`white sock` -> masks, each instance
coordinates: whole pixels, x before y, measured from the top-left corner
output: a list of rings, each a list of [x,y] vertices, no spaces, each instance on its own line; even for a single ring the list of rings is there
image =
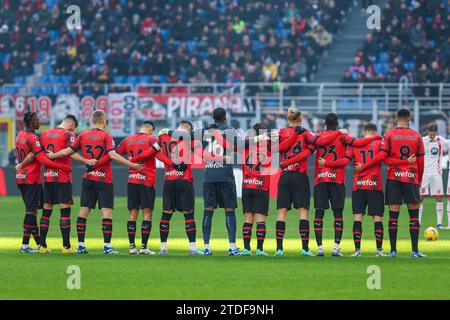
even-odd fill
[[[323,251],[323,245],[321,245],[317,247],[319,248],[317,249],[322,249]]]
[[[422,218],[423,208],[423,204],[421,204],[419,210],[419,224],[422,224]]]
[[[332,247],[336,250],[340,249],[339,248],[339,244],[338,243],[334,243],[334,247]]]
[[[231,243],[230,241],[230,249],[235,250],[237,248],[236,243]]]
[[[31,246],[28,244],[22,244],[21,247],[23,249],[29,248]]]
[[[442,224],[443,218],[443,203],[441,202],[437,202],[436,205],[437,221],[437,225]]]
[[[112,247],[111,246],[111,244],[109,243],[104,243],[104,246],[108,248]]]
[[[161,245],[161,250],[167,250],[168,246],[167,248],[167,242],[162,242]]]
[[[206,249],[210,249],[208,250],[212,249],[210,248],[210,244],[204,244],[204,248]]]
[[[189,247],[191,251],[192,249],[192,251],[197,249],[197,245],[196,242],[189,242]]]
[[[85,247],[85,243],[83,242],[79,242],[78,245],[81,246]]]

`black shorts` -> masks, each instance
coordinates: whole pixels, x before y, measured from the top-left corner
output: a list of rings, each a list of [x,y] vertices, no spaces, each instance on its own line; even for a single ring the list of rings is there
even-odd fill
[[[142,209],[153,209],[155,200],[155,188],[139,184],[128,183],[127,188],[127,193],[128,209],[129,211],[137,209],[137,210]]]
[[[279,180],[278,184],[277,205],[277,209],[286,209],[290,210],[292,206],[296,209],[303,208],[309,209],[310,205],[310,188],[308,176],[304,173],[296,172],[288,172],[282,174]]]
[[[53,182],[45,182],[43,187],[44,193],[44,203],[53,205],[60,204],[66,204],[73,205],[72,190],[72,183],[68,182],[67,183]]]
[[[36,183],[34,184],[18,184],[17,186],[21,193],[24,204],[25,204],[26,212],[33,212],[37,210],[42,209],[43,203],[43,192],[42,185]]]
[[[387,205],[401,205],[402,203],[409,204],[418,204],[420,201],[420,189],[419,185],[392,180],[387,180],[386,187],[386,195],[385,199]]]
[[[267,191],[255,189],[243,188],[242,193],[242,198],[243,210],[244,214],[249,213],[262,214],[267,216],[269,209],[269,192]]]
[[[195,200],[195,194],[193,184],[192,182],[184,180],[165,180],[163,188],[163,211],[171,211],[190,212],[194,212]]]
[[[205,182],[203,185],[203,189],[204,207],[206,208],[210,207],[215,208],[237,208],[237,199],[236,186],[234,180],[229,182]]]
[[[105,208],[114,209],[114,188],[112,183],[108,183],[83,179],[80,203],[81,207],[87,207],[91,209],[95,209],[98,200],[98,205],[99,209]]]
[[[384,216],[384,196],[382,191],[376,190],[355,190],[352,194],[352,208],[354,214],[366,214],[366,207],[367,209],[367,214],[371,216]]]
[[[330,208],[330,201],[331,203],[331,207],[333,210],[338,209],[344,209],[345,199],[345,185],[341,184],[333,183],[318,183],[314,188],[314,205],[316,209],[326,209]]]

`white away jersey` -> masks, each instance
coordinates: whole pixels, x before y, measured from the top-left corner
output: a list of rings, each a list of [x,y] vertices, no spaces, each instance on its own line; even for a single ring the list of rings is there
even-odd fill
[[[438,135],[432,142],[428,135],[422,138],[424,143],[425,156],[424,175],[442,175],[442,161],[443,153],[448,151],[448,145],[449,141],[442,137]]]

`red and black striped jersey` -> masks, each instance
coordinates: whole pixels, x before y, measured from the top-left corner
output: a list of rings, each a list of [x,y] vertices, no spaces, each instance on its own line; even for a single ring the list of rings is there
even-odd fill
[[[82,150],[82,156],[86,159],[95,159],[99,160],[102,156],[115,149],[115,143],[113,138],[109,133],[97,128],[95,128],[84,132],[79,135],[71,146],[74,151]],[[112,172],[111,163],[109,161],[89,172],[84,173],[83,178],[90,180],[108,183],[112,183]]]
[[[355,172],[354,177],[353,186],[353,190],[376,190],[381,191],[382,189],[381,162],[376,163],[378,164],[372,166],[361,172]],[[359,163],[364,164],[373,159],[380,151],[381,141],[377,140],[363,147],[351,147],[348,149],[346,157],[350,160],[354,160],[355,163]]]
[[[43,151],[42,145],[41,145],[39,137],[34,133],[29,131],[21,131],[16,138],[16,156],[19,163],[23,161],[28,154],[31,153],[37,154]],[[30,163],[20,170],[16,171],[16,184],[33,184],[42,182],[41,177],[41,165],[35,157]]]
[[[75,134],[68,130],[59,127],[50,129],[42,133],[40,140],[44,149],[52,151],[54,153],[71,146],[75,141]],[[44,182],[57,182],[66,183],[72,181],[71,172],[66,172],[63,170],[45,166],[44,173]],[[71,165],[71,157],[57,159],[53,160],[58,163],[64,164],[70,167]]]
[[[122,155],[126,155],[130,158],[133,158],[139,155],[144,151],[149,149],[156,142],[156,138],[150,135],[142,133],[138,133],[124,139],[117,148],[117,152]],[[141,172],[131,168],[129,170],[128,182],[134,184],[139,184],[151,187],[155,186],[156,178],[156,162],[155,157],[150,157],[144,161],[144,168]]]
[[[176,170],[171,164],[165,163],[164,170],[164,180],[184,180],[192,182],[193,180],[192,170],[193,156],[192,152],[196,146],[202,150],[201,144],[192,140],[188,139],[190,142],[186,142],[182,139],[177,139],[168,135],[161,135],[158,139],[158,143],[162,149],[162,153],[166,158],[171,159],[177,162],[183,161],[186,165],[186,169],[183,171]]]
[[[389,166],[387,179],[408,183],[420,184],[423,172],[423,168],[418,166],[423,166],[424,147],[423,140],[420,134],[410,128],[397,127],[386,132],[380,149],[388,154],[390,158],[403,160],[406,159],[412,155],[416,155],[418,159],[415,163],[401,165]]]

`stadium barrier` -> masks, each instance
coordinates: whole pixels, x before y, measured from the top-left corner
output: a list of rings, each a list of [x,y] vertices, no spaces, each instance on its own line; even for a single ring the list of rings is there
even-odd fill
[[[0,102],[0,128],[0,145],[8,144],[8,148],[0,148],[0,166],[6,166],[8,162],[8,154],[13,148],[13,143],[16,133],[23,129],[23,114],[28,110],[37,111],[40,117],[42,131],[54,126],[68,114],[74,114],[79,120],[78,132],[87,129],[93,111],[97,109],[105,110],[109,116],[109,130],[119,143],[121,138],[134,133],[143,120],[151,119],[158,129],[165,127],[174,127],[180,119],[191,120],[196,128],[211,122],[211,110],[220,106],[228,110],[228,120],[234,127],[244,131],[257,122],[264,122],[269,129],[284,127],[285,123],[285,112],[291,105],[299,106],[304,114],[303,126],[313,131],[320,131],[323,116],[330,111],[339,114],[340,126],[345,128],[354,136],[360,135],[363,123],[368,121],[378,124],[380,133],[384,132],[394,124],[393,113],[401,107],[407,107],[414,111],[413,128],[425,133],[427,124],[435,121],[438,125],[438,134],[447,137],[448,116],[450,112],[450,84],[417,84],[403,81],[399,83],[288,83],[276,82],[272,83],[154,84],[148,83],[126,84],[86,84],[82,85],[54,84],[27,85],[21,84],[6,84],[1,87]]]

